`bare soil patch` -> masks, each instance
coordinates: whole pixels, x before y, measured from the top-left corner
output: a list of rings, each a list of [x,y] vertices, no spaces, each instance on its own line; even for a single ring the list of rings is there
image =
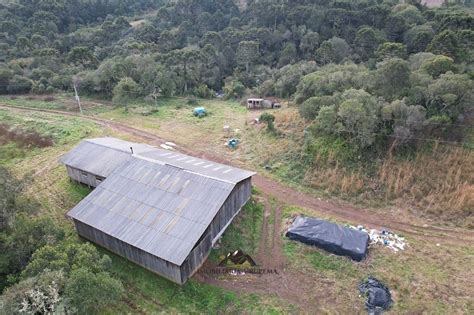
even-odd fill
[[[15,128],[13,129],[5,124],[0,124],[0,146],[9,142],[16,142],[19,146],[28,148],[31,147],[37,147],[41,148],[48,147],[53,145],[53,140],[50,138],[41,136],[37,133],[31,131],[27,131]]]

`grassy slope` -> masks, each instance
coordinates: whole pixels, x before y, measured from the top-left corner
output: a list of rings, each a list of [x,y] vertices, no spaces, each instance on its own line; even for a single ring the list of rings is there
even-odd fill
[[[83,99],[84,113],[125,123],[158,134],[162,137],[202,152],[208,151],[241,165],[285,182],[300,189],[326,197],[337,196],[367,205],[379,208],[394,205],[400,208],[409,210],[418,217],[474,227],[474,186],[472,182],[474,151],[456,147],[435,145],[417,153],[403,157],[394,155],[390,158],[374,157],[365,163],[358,161],[349,163],[341,158],[353,155],[343,141],[322,137],[312,142],[312,153],[306,162],[302,160],[301,148],[304,141],[304,124],[295,108],[286,108],[272,111],[276,117],[276,126],[283,136],[277,137],[265,133],[263,124],[255,125],[251,121],[260,115],[262,111],[248,111],[233,101],[213,100],[199,100],[198,104],[188,105],[183,98],[160,99],[157,112],[153,112],[157,107],[144,103],[131,104],[128,108],[103,105],[91,100]],[[77,105],[71,95],[55,95],[53,101],[45,102],[45,96],[11,98],[7,96],[0,97],[0,103],[41,108],[64,109],[78,112]],[[199,120],[191,115],[194,106],[205,106],[210,115]],[[229,150],[223,145],[231,136],[242,139],[238,150]],[[230,134],[222,131],[225,124],[231,127]]]
[[[260,115],[262,111],[249,111],[235,102],[219,100],[199,100],[198,104],[188,105],[185,99],[177,98],[160,99],[157,107],[141,102],[130,104],[127,111],[124,107],[113,107],[109,102],[101,103],[83,98],[84,113],[125,123],[158,134],[162,137],[202,152],[211,152],[237,164],[282,181],[297,188],[326,198],[339,197],[384,211],[390,206],[394,206],[418,219],[434,221],[438,224],[452,224],[474,228],[474,185],[471,179],[474,173],[474,151],[457,147],[437,145],[429,146],[415,154],[395,155],[389,158],[381,156],[370,158],[367,162],[358,161],[346,162],[343,158],[355,157],[343,141],[321,137],[312,142],[312,153],[303,160],[301,148],[304,142],[304,123],[294,107],[271,111],[276,117],[276,125],[282,136],[276,137],[266,133],[264,124],[256,125],[251,121]],[[78,111],[77,104],[70,94],[52,96],[0,97],[0,103],[33,107]],[[194,106],[205,106],[210,115],[199,120],[191,115]],[[241,141],[238,150],[228,150],[224,144],[230,137],[238,137]],[[223,125],[231,126],[230,134],[223,131]]]

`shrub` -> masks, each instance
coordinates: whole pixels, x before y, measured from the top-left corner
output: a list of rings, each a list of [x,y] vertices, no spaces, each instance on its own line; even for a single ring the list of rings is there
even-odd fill
[[[65,278],[62,271],[50,271],[46,270],[37,276],[30,278],[24,280],[7,289],[2,297],[3,307],[4,314],[16,314],[20,313],[33,314],[45,314],[64,313],[61,309],[62,298],[60,296],[60,292],[64,289]]]
[[[142,92],[142,88],[131,78],[127,77],[120,80],[113,90],[113,101],[120,103],[126,103],[133,99],[137,98]]]
[[[196,97],[192,96],[190,98],[189,96],[186,100],[186,104],[189,105],[197,105],[198,103],[198,101]]]
[[[107,272],[93,273],[83,267],[72,272],[65,289],[65,294],[69,302],[69,306],[79,314],[90,314],[95,313],[103,307],[112,303],[119,299],[124,291],[122,283],[118,280],[113,278]]]
[[[227,99],[234,98],[240,98],[244,95],[245,91],[245,86],[239,81],[233,80],[230,82],[226,83],[224,88],[225,96]]]
[[[209,99],[215,96],[215,92],[206,85],[202,84],[200,85],[194,89],[193,94],[198,97],[200,98]]]
[[[31,80],[25,77],[17,75],[15,75],[9,82],[9,84],[7,88],[8,93],[15,94],[28,93],[32,89],[33,83]]]
[[[275,116],[271,114],[267,113],[262,113],[258,120],[267,124],[267,130],[270,132],[275,132],[274,122],[275,120]]]

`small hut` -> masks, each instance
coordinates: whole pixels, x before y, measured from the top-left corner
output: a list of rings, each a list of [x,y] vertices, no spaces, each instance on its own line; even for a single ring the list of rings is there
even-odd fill
[[[274,102],[270,100],[266,99],[256,98],[249,98],[247,101],[247,108],[250,109],[269,109],[274,108]]]
[[[256,98],[249,98],[247,101],[247,108],[250,109],[258,109],[262,108],[264,99]]]

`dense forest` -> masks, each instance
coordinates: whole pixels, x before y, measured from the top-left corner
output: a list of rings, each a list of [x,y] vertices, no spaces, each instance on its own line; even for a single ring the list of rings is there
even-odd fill
[[[52,92],[72,89],[75,84],[81,93],[110,98],[123,105],[135,97],[152,101],[158,96],[191,95],[208,99],[220,91],[228,98],[240,98],[248,94],[294,99],[300,106],[301,115],[313,124],[308,129],[346,139],[359,148],[371,147],[379,138],[397,144],[406,144],[417,138],[441,138],[447,141],[464,141],[473,99],[472,69],[474,37],[474,19],[470,9],[459,5],[451,5],[440,8],[428,8],[415,1],[400,4],[396,1],[248,1],[241,9],[232,1],[126,1],[20,1],[0,6],[0,43],[2,47],[0,59],[0,93]],[[127,16],[148,10],[155,10],[153,15],[132,27]]]

